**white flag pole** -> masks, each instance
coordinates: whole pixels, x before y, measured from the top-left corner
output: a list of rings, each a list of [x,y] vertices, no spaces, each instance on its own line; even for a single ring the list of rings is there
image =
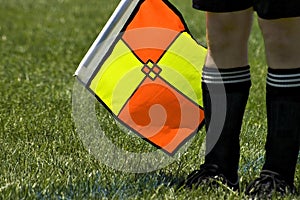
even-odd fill
[[[117,37],[134,10],[138,4],[142,0],[121,0],[121,1],[106,24],[103,28],[90,48],[80,63],[74,75],[78,77],[86,85],[92,75]]]

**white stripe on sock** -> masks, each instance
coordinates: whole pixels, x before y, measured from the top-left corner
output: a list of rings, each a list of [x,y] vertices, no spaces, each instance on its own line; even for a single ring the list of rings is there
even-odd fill
[[[237,75],[229,76],[224,76],[226,77],[218,76],[211,76],[204,74],[201,76],[205,79],[224,79],[222,80],[230,79],[241,78],[245,77],[249,77],[250,75],[250,73],[246,74]]]
[[[237,71],[229,72],[218,72],[220,71],[212,72],[204,70],[203,73],[203,74],[212,75],[232,75],[240,73],[248,73],[251,71],[249,69]]]
[[[240,83],[244,82],[249,81],[251,80],[250,76],[249,78],[236,80],[226,81],[221,81],[223,80],[219,81],[212,81],[205,79],[202,81],[205,83],[210,83],[221,84],[236,83]]]
[[[267,76],[267,80],[268,80],[279,83],[287,83],[296,82],[300,82],[300,78],[296,79],[275,79],[268,77]]]
[[[267,80],[267,84],[268,84],[274,87],[289,88],[295,87],[299,87],[300,85],[300,83],[294,84],[278,84],[272,83],[268,81]]]
[[[275,74],[268,72],[268,75],[276,78],[287,78],[296,77],[300,77],[300,74],[282,74],[284,75]]]

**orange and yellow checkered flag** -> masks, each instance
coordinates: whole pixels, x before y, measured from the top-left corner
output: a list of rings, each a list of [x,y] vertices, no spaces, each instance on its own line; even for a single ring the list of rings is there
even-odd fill
[[[124,0],[119,5],[116,11],[83,60],[75,73],[79,79],[115,117],[120,122],[141,137],[162,150],[168,154],[172,155],[192,136],[203,126],[204,116],[202,105],[201,76],[206,49],[194,40],[178,10],[169,2],[165,0],[151,0],[129,1]]]

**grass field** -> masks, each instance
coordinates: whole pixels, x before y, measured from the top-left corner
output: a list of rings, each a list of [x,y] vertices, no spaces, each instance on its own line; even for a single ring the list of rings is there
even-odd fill
[[[176,189],[176,184],[186,176],[191,171],[198,168],[204,158],[199,153],[203,139],[203,130],[196,136],[186,153],[173,163],[162,169],[150,173],[138,174],[120,172],[104,165],[92,156],[84,147],[76,132],[72,114],[72,91],[74,83],[73,74],[82,58],[118,3],[118,0],[92,0],[88,1],[80,0],[0,0],[0,76],[0,90],[1,94],[0,103],[0,199],[245,199],[244,191],[247,184],[259,174],[263,159],[266,130],[265,107],[264,102],[266,65],[262,40],[256,22],[250,39],[250,63],[253,67],[251,72],[253,83],[244,121],[241,138],[242,149],[240,162],[241,192],[237,193],[221,187],[216,190],[208,188],[200,188],[196,190]],[[191,1],[171,0],[184,15],[191,31],[199,42],[205,43],[204,14],[191,9]],[[107,132],[119,132],[110,116],[100,106],[98,115],[107,128]],[[125,136],[111,135],[115,143],[122,143]],[[296,173],[295,182],[298,189],[300,184],[300,173],[298,168]],[[289,196],[285,199],[296,199],[300,197]]]

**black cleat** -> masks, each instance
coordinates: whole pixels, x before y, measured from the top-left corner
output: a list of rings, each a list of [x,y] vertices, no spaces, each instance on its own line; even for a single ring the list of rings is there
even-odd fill
[[[196,170],[191,173],[187,178],[185,182],[185,186],[188,188],[199,187],[197,186],[203,185],[214,186],[218,186],[221,184],[234,191],[240,190],[239,189],[239,183],[238,179],[235,183],[230,182],[220,171],[218,166],[217,165],[209,164],[204,164],[200,166],[200,170]]]
[[[263,170],[260,175],[260,177],[251,182],[247,187],[245,193],[251,197],[255,199],[266,199],[270,198],[277,193],[277,194],[284,195],[288,193],[295,194],[296,192],[295,186],[293,184],[291,185],[286,182],[278,173],[271,171],[267,170]]]

